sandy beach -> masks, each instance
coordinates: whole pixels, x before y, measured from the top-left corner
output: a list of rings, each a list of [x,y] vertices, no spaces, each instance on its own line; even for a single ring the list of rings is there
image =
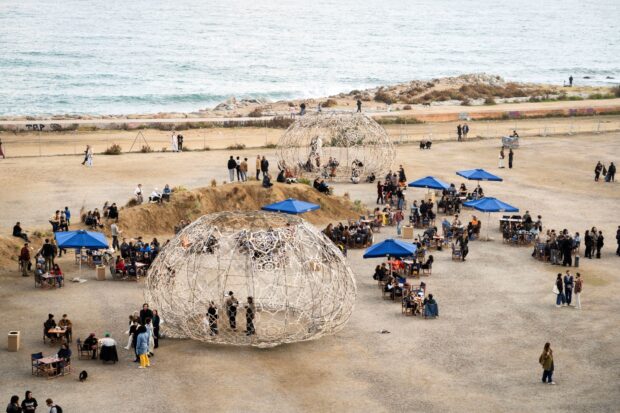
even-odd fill
[[[74,360],[76,370],[88,369],[90,379],[80,384],[74,375],[48,381],[30,376],[30,352],[56,352],[41,342],[41,325],[48,313],[68,314],[74,324],[74,337],[85,337],[88,333],[110,331],[119,342],[125,342],[126,316],[141,306],[143,283],[96,282],[92,271],[84,271],[87,282],[48,292],[33,288],[33,277],[23,278],[16,271],[17,264],[0,268],[1,331],[21,330],[23,347],[18,353],[0,352],[0,363],[4,366],[0,384],[7,394],[21,394],[29,388],[39,400],[52,396],[67,411],[162,412],[176,410],[192,412],[217,411],[327,411],[514,412],[615,412],[620,404],[620,335],[618,257],[614,255],[620,193],[618,183],[593,183],[595,161],[618,163],[620,134],[578,133],[571,136],[525,137],[515,155],[515,169],[497,170],[498,140],[484,139],[461,143],[447,141],[421,152],[416,145],[398,145],[394,166],[403,165],[409,181],[431,174],[458,185],[463,181],[453,172],[481,166],[505,178],[503,183],[483,183],[485,193],[543,217],[543,227],[582,233],[594,225],[605,233],[606,241],[601,260],[581,260],[579,271],[584,276],[583,310],[556,308],[552,285],[559,268],[532,259],[530,249],[502,244],[496,216],[482,220],[494,241],[472,241],[467,262],[452,262],[449,251],[437,252],[433,274],[422,279],[438,300],[441,316],[434,321],[402,316],[400,304],[383,299],[371,272],[379,260],[362,260],[362,250],[350,250],[347,259],[358,282],[358,295],[352,318],[341,333],[317,341],[283,346],[267,350],[222,347],[181,340],[163,339],[149,371],[139,371],[123,349],[117,366],[105,366],[89,360]],[[120,156],[96,156],[93,169],[82,167],[78,156],[9,158],[0,162],[0,184],[6,189],[0,197],[1,227],[6,229],[19,219],[27,230],[43,228],[54,210],[67,205],[74,211],[102,206],[106,200],[125,204],[138,181],[148,190],[166,184],[195,188],[226,180],[225,162],[228,150],[178,153],[124,154]],[[546,340],[554,347],[557,386],[541,385],[538,357]],[[335,184],[335,191],[374,208],[375,188],[371,185]],[[274,149],[260,148],[230,152],[253,160],[260,153],[275,161]],[[68,280],[77,274],[70,257],[60,260]],[[422,199],[426,190],[408,189],[407,200]],[[396,236],[395,227],[386,227],[375,240]],[[201,138],[188,132],[188,145],[195,146]],[[264,139],[249,132],[248,141]],[[467,221],[473,212],[465,211],[462,219]],[[64,153],[67,145],[62,143],[56,151]],[[133,138],[124,134],[123,147]],[[165,134],[153,139],[165,143]]]

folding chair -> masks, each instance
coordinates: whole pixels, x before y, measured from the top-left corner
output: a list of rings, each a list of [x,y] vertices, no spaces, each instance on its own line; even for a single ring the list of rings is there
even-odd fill
[[[44,374],[44,372],[40,363],[39,360],[43,358],[43,356],[42,352],[37,353],[31,354],[31,363],[32,375],[39,376],[45,375]]]

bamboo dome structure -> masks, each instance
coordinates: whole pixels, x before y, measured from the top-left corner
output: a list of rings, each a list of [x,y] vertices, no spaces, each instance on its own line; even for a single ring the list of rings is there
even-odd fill
[[[245,212],[223,212],[205,215],[186,227],[162,249],[154,261],[147,277],[145,299],[166,322],[161,327],[169,337],[188,338],[210,343],[266,347],[318,338],[341,330],[351,315],[356,295],[355,279],[340,250],[318,230],[297,216],[259,211]]]
[[[353,181],[358,182],[363,181],[370,175],[383,176],[390,170],[395,154],[394,148],[386,131],[376,121],[362,113],[315,113],[298,117],[292,125],[282,135],[277,145],[280,165],[291,169],[295,176],[320,177],[341,182]]]

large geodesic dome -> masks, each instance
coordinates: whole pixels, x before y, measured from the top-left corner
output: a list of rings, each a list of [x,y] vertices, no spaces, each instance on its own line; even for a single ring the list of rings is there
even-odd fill
[[[383,176],[391,169],[394,156],[394,149],[388,134],[376,121],[362,113],[318,113],[301,116],[287,129],[278,142],[279,162],[292,169],[296,176],[321,177],[341,182],[359,179],[363,182],[368,175]]]
[[[339,249],[319,231],[299,217],[275,213],[254,211],[250,212],[223,212],[205,215],[186,227],[162,249],[153,263],[147,279],[146,301],[156,308],[165,322],[162,327],[169,337],[187,338],[214,343],[268,347],[286,343],[315,339],[341,330],[351,315],[356,294],[355,279]],[[231,290],[238,303],[234,310],[234,324],[231,320]],[[248,314],[255,316],[248,322]]]

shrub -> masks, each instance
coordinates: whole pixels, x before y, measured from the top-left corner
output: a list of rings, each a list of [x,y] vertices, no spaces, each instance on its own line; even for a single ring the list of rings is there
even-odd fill
[[[113,144],[104,151],[103,154],[108,155],[120,155],[122,152],[122,148],[117,144]]]
[[[245,144],[241,144],[237,143],[236,144],[230,145],[225,149],[230,150],[241,150],[245,149],[246,145]]]
[[[588,96],[588,99],[597,99],[595,100],[604,99],[611,99],[615,97],[615,95],[613,94],[608,94],[596,93]]]
[[[254,108],[248,115],[248,116],[254,118],[258,118],[263,116],[263,114],[260,108]]]
[[[182,152],[188,152],[193,150],[189,147],[185,145],[183,145],[182,148]]]
[[[297,183],[299,183],[307,185],[312,186],[312,184],[310,180],[306,178],[298,178],[297,181]]]
[[[211,185],[211,187],[216,187],[217,185],[217,181],[214,179],[212,179],[210,183]]]
[[[618,86],[614,86],[616,87],[611,88],[611,93],[616,97],[620,97],[620,85]]]
[[[153,152],[152,148],[151,147],[147,145],[143,145],[140,150],[141,153],[149,153]]]
[[[168,148],[166,147],[162,147],[161,152],[167,152]]]
[[[264,148],[268,149],[272,149],[277,148],[277,144],[273,143],[269,143],[265,145]]]
[[[325,102],[321,103],[321,106],[327,108],[337,106],[337,101],[334,99],[327,99]]]
[[[350,200],[350,194],[347,192],[346,191],[343,195],[343,198],[346,200]]]
[[[382,102],[386,104],[391,105],[394,101],[395,100],[393,96],[384,90],[383,89],[379,89],[376,93],[374,99],[374,100],[378,102]]]
[[[485,105],[495,105],[496,103],[495,99],[492,97],[487,97],[484,102]]]
[[[412,106],[408,104],[407,106],[406,104],[403,108],[403,110],[411,110],[412,108]]]
[[[461,104],[463,106],[471,106],[471,101],[467,98],[463,100],[462,99]]]
[[[133,207],[138,205],[137,200],[135,198],[131,198],[126,204],[125,206],[128,207]]]

